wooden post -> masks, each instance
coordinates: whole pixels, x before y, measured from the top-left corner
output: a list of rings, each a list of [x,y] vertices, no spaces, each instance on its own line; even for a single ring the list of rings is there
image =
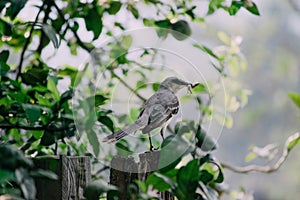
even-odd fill
[[[110,175],[110,184],[114,185],[118,187],[120,191],[119,200],[127,200],[134,199],[134,197],[130,197],[128,193],[128,185],[134,183],[134,179],[135,180],[145,181],[147,178],[150,172],[157,170],[158,168],[160,152],[156,151],[157,152],[147,152],[139,155],[139,161],[135,162],[134,158],[132,157],[125,158],[117,156],[114,157],[111,162]],[[161,200],[174,200],[174,197],[168,192],[162,192],[158,194]]]
[[[90,158],[85,156],[76,157],[62,155],[60,156],[49,156],[37,158],[34,159],[35,166],[43,169],[50,170],[54,172],[58,175],[59,179],[57,180],[50,180],[42,178],[36,178],[37,198],[39,200],[81,200],[85,199],[83,195],[83,191],[86,185],[90,182],[91,178],[91,173]]]

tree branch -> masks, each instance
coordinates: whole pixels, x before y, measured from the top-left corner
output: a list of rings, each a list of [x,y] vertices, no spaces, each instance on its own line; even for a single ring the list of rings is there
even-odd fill
[[[31,27],[28,38],[26,40],[21,53],[20,60],[17,68],[17,72],[16,79],[17,81],[20,76],[22,71],[22,67],[24,60],[25,53],[30,43],[31,38],[34,30],[34,28],[37,22],[38,22],[39,16],[43,10],[45,5],[47,1],[44,1],[38,12],[34,21],[31,26]]]
[[[116,77],[123,85],[136,95],[139,99],[143,101],[144,104],[146,102],[146,99],[143,97],[129,85],[120,77],[111,70],[112,75]]]
[[[55,2],[54,0],[52,3],[53,7],[54,6],[57,11],[59,15],[62,19],[65,24],[66,22],[67,28],[68,29],[70,29],[75,37],[80,47],[81,47],[85,50],[89,52],[90,52],[95,48],[88,47],[80,38],[76,31],[70,26],[68,21],[65,19],[64,15],[60,9]]]
[[[274,165],[270,166],[249,165],[244,167],[235,166],[225,163],[221,163],[221,165],[222,167],[230,170],[237,173],[243,173],[256,172],[267,173],[271,173],[278,170],[283,164],[286,160],[291,150],[295,145],[295,144],[291,147],[290,148],[290,143],[294,141],[291,140],[299,139],[300,137],[300,133],[296,133],[288,138],[286,142],[285,147],[280,157]]]

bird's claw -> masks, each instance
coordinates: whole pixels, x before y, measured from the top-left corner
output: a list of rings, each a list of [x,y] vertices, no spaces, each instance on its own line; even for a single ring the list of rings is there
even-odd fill
[[[154,146],[150,146],[150,152],[157,151],[159,148],[160,147],[154,148]]]

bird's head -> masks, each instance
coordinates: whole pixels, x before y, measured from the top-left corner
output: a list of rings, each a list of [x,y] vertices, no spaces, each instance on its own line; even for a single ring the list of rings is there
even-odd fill
[[[189,83],[182,80],[176,77],[170,77],[166,78],[161,84],[160,87],[165,87],[169,89],[175,93],[181,89],[185,87],[187,87],[189,90],[189,92],[191,88],[194,87],[195,84]]]

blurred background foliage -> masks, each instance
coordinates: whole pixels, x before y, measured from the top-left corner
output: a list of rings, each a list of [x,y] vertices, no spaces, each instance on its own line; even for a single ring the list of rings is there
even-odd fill
[[[24,157],[24,154],[32,157],[55,154],[88,155],[95,158],[93,167],[96,190],[96,196],[116,188],[111,188],[100,180],[106,181],[108,171],[106,165],[115,153],[125,156],[147,149],[147,141],[142,137],[135,141],[123,140],[113,146],[112,150],[100,142],[101,138],[135,119],[142,104],[148,94],[156,91],[161,78],[171,74],[166,66],[158,70],[154,63],[170,66],[177,61],[154,48],[142,48],[132,55],[131,50],[138,46],[139,36],[128,30],[147,27],[155,27],[155,36],[145,34],[143,39],[169,45],[187,52],[196,60],[189,60],[206,65],[208,83],[193,89],[195,94],[182,98],[183,104],[194,104],[193,108],[186,106],[187,111],[197,107],[198,119],[187,115],[181,122],[172,122],[167,139],[162,141],[156,138],[155,145],[166,146],[175,142],[174,151],[180,154],[185,146],[186,151],[171,167],[151,174],[145,183],[137,182],[140,192],[137,196],[143,199],[149,199],[151,190],[170,191],[180,199],[217,199],[221,193],[224,199],[259,199],[293,199],[298,190],[299,151],[289,157],[288,164],[272,175],[253,174],[249,175],[233,174],[229,169],[225,171],[225,184],[219,184],[223,182],[222,160],[235,165],[247,165],[247,161],[257,164],[273,164],[283,151],[289,152],[299,141],[299,134],[291,135],[299,129],[299,58],[299,4],[292,0],[286,2],[276,1],[253,2],[249,0],[233,1],[216,0],[206,1],[146,1],[142,2],[130,1],[45,1],[5,0],[0,2],[1,17],[0,22],[0,66],[1,78],[0,115],[1,158],[13,155],[15,165],[8,165],[9,160],[1,160],[1,194],[11,193],[29,200],[35,193],[31,178],[37,175],[55,179],[55,175],[34,168],[30,160]],[[136,102],[129,112],[121,114],[108,106],[115,95],[130,94],[134,96],[132,102]],[[205,130],[211,121],[217,121],[222,130],[222,135],[214,134],[213,130]],[[183,70],[181,75],[193,81],[204,82],[197,77],[187,76]],[[228,112],[222,112],[223,107],[213,106],[224,103]],[[104,81],[100,87],[98,82],[100,73]],[[226,94],[224,99],[223,89],[220,83],[224,83]],[[217,148],[213,156],[206,153]],[[115,86],[121,93],[114,94]],[[174,137],[170,132],[176,133],[178,137]],[[283,185],[288,187],[282,192]],[[275,181],[279,184],[268,184]]]

